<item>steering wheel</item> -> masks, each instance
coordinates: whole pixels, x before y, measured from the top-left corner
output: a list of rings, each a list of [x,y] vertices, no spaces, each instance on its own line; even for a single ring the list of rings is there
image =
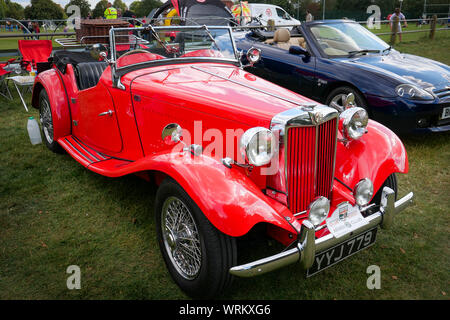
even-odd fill
[[[143,49],[135,49],[130,51],[129,51],[121,55],[120,57],[122,57],[134,54],[141,53],[147,53],[149,52]]]

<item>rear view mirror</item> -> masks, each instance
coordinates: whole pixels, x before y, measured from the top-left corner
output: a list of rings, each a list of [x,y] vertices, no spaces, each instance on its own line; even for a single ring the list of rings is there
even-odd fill
[[[251,67],[252,66],[258,62],[261,58],[261,50],[257,48],[253,47],[247,51],[246,57]]]
[[[309,52],[305,49],[299,46],[291,46],[289,49],[289,53],[291,54],[307,56],[310,56]]]
[[[95,59],[96,60],[100,60],[101,58],[101,53],[107,51],[107,49],[104,45],[100,44],[95,44],[91,47],[90,52],[91,57]]]

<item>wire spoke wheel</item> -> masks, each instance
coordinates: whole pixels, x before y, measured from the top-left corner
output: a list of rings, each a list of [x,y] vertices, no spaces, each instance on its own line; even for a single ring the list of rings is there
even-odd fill
[[[182,277],[189,280],[196,278],[200,270],[202,262],[202,253],[199,233],[194,219],[189,209],[179,198],[173,196],[166,199],[163,205],[161,224],[162,233],[164,245],[171,261],[175,268]]]
[[[42,100],[42,104],[40,110],[40,120],[43,130],[46,139],[49,144],[53,143],[53,124],[51,110],[48,101],[44,100]]]
[[[215,297],[231,285],[233,277],[228,270],[237,264],[237,256],[236,239],[221,232],[213,226],[198,206],[180,185],[170,178],[166,178],[160,185],[156,194],[155,211],[155,218],[158,243],[165,263],[172,278],[185,293],[194,298],[209,299]]]

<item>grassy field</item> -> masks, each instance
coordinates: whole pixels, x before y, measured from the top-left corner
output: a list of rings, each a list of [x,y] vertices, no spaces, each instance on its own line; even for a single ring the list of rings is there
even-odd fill
[[[157,245],[153,214],[154,192],[152,186],[136,177],[112,179],[95,174],[85,169],[69,156],[53,154],[42,145],[31,146],[26,130],[27,117],[39,117],[36,109],[26,113],[17,98],[12,103],[3,99],[0,108],[0,299],[178,299],[187,298],[172,281],[165,267]],[[449,228],[450,186],[450,133],[402,137],[408,153],[411,173],[399,176],[400,196],[411,190],[416,194],[416,206],[400,214],[392,230],[380,232],[376,243],[372,248],[362,252],[312,278],[306,280],[296,264],[258,278],[236,280],[223,298],[230,299],[448,299],[450,276]],[[434,42],[422,39],[405,42],[398,47],[401,51],[416,53],[449,63],[450,41],[448,34]],[[67,275],[66,270],[69,265],[78,265],[81,269],[81,290],[68,290],[66,286]],[[366,268],[371,265],[378,265],[381,269],[381,290],[368,290]],[[242,244],[244,255],[259,241],[253,238]]]

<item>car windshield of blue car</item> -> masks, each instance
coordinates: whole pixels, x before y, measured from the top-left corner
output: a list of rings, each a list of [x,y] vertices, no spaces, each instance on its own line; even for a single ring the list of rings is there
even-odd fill
[[[321,49],[326,56],[333,57],[344,57],[353,56],[357,54],[382,53],[386,51],[390,46],[386,43],[362,26],[356,23],[332,23],[328,24],[311,25],[310,29]]]
[[[149,63],[153,62],[164,63],[164,59],[169,63],[175,63],[190,60],[215,60],[237,62],[237,54],[231,34],[231,29],[227,27],[183,26],[172,27],[153,27],[130,29],[123,28],[114,30],[113,34],[114,44],[110,46],[114,49],[111,56],[117,61],[117,67],[123,67],[139,63]]]

